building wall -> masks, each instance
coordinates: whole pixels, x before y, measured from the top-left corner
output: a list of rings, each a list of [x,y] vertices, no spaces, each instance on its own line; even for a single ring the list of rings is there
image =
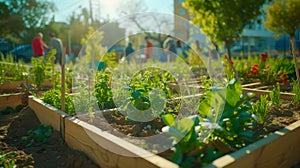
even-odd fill
[[[265,29],[263,22],[263,16],[259,16],[262,21],[260,24],[256,23],[246,26],[243,33],[242,32],[242,37],[233,45],[247,45],[247,44],[256,46],[262,50],[274,50],[277,39],[275,37],[274,33],[271,32]],[[182,38],[187,41],[189,40],[192,34],[189,30],[189,26],[188,28],[187,25],[181,25],[180,20],[175,16],[179,16],[189,20],[189,18],[188,11],[184,8],[182,6],[182,2],[183,4],[184,0],[174,0],[175,28],[175,35]],[[268,5],[268,2],[264,7]],[[299,34],[299,39],[300,37],[300,32]]]
[[[182,6],[182,2],[183,4],[184,0],[174,0],[174,25],[174,36],[183,40],[184,41],[188,41],[190,35],[189,31],[189,27],[186,20],[189,20],[189,16],[188,11],[184,8]]]

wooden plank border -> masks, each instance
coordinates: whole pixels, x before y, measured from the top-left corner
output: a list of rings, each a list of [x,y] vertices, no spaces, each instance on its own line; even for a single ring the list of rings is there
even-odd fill
[[[237,168],[244,167],[242,168],[275,167],[290,167],[296,164],[300,159],[300,121],[298,121],[280,130],[275,132],[264,138],[237,151],[230,154],[224,156],[214,161],[209,165],[205,168],[227,167],[225,168]]]
[[[4,110],[7,106],[9,106],[15,109],[17,106],[22,104],[22,98],[23,94],[18,93],[16,94],[0,95],[0,110]]]
[[[122,139],[115,136],[94,126],[70,116],[63,112],[51,106],[44,103],[40,100],[30,96],[29,101],[29,105],[35,112],[41,123],[53,126],[53,128],[59,131],[63,132],[63,136],[68,146],[74,149],[82,151],[85,153],[93,160],[102,167],[116,167],[120,168],[139,167],[155,168],[162,167],[174,168],[178,168],[179,166],[157,155],[151,153]],[[63,119],[63,122],[60,120]]]
[[[61,127],[62,120],[69,115],[54,107],[43,102],[43,101],[32,96],[30,96],[28,101],[29,105],[30,108],[33,109],[40,122],[47,125],[51,125],[55,130],[62,132],[64,130]]]
[[[72,148],[85,152],[86,154],[98,164],[103,167],[122,167],[126,168],[131,167],[166,167],[171,168],[179,166],[157,155],[151,155],[148,157],[141,157],[149,154],[149,152],[100,129],[83,121],[77,119],[71,116],[67,116],[63,121],[65,130],[64,133],[66,143]],[[230,154],[224,156],[214,161],[205,168],[212,168],[221,167],[234,168],[241,167],[245,168],[264,167],[289,167],[297,163],[300,159],[300,121],[298,121],[278,131],[277,131],[258,141]],[[53,109],[39,100],[31,97],[29,103],[30,107],[44,112],[44,116],[49,116],[41,119],[58,120],[56,115],[61,115],[58,109]],[[58,113],[54,115],[49,115],[45,113]],[[42,110],[45,108],[49,108],[49,110]],[[51,123],[58,123],[58,121],[54,122],[48,122]],[[137,157],[129,157],[133,155]]]
[[[243,92],[246,93],[254,93],[257,98],[258,96],[258,98],[262,95],[269,95],[271,91],[265,90],[261,90],[249,88],[243,88]],[[295,95],[296,94],[292,93],[280,92],[280,98],[282,99],[289,100],[293,100],[293,99]]]

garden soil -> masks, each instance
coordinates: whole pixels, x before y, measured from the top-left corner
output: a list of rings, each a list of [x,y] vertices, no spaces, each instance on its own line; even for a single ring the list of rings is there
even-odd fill
[[[26,107],[18,113],[14,113],[7,115],[0,115],[0,150],[2,153],[15,153],[6,159],[6,161],[13,159],[18,167],[22,167],[51,168],[79,168],[83,167],[92,168],[97,168],[98,166],[84,154],[78,151],[73,150],[68,147],[63,141],[58,131],[53,131],[52,135],[49,137],[48,142],[38,146],[33,145],[29,147],[26,146],[29,142],[23,139],[24,136],[28,136],[28,130],[36,130],[41,123],[39,122],[32,109]]]
[[[102,115],[92,117],[84,116],[78,117],[79,119],[90,123],[96,126],[117,136],[121,137],[126,140],[125,136],[132,136],[143,137],[152,136],[161,133],[161,129],[164,125],[162,121],[157,119],[147,123],[137,123],[132,121],[128,121],[123,115],[115,112],[110,112]],[[281,100],[279,108],[273,105],[269,107],[269,111],[267,114],[264,124],[258,124],[253,131],[258,139],[265,137],[269,134],[281,129],[299,120],[300,120],[300,106],[292,101],[286,100]],[[142,142],[127,140],[145,149],[154,151],[153,146],[149,146],[145,147]],[[167,158],[171,151],[166,151],[166,152],[159,155]],[[300,160],[297,165],[293,166],[293,168],[300,168]],[[224,151],[231,152],[235,150],[229,149]]]

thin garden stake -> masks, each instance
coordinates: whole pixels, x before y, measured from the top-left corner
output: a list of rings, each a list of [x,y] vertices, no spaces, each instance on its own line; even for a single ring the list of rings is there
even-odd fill
[[[64,113],[65,111],[65,57],[66,51],[65,47],[63,53],[62,57],[61,72],[62,72],[61,75],[61,88],[62,90],[61,89],[62,95],[62,107],[61,109]]]

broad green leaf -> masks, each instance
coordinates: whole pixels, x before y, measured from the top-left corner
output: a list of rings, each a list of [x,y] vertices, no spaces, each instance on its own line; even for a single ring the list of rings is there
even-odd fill
[[[183,158],[183,152],[181,151],[179,147],[174,147],[174,151],[171,156],[171,160],[175,163],[180,164]]]
[[[167,125],[169,126],[173,125],[173,124],[175,120],[174,116],[171,114],[165,114],[167,115],[163,115],[162,118],[163,122]]]

